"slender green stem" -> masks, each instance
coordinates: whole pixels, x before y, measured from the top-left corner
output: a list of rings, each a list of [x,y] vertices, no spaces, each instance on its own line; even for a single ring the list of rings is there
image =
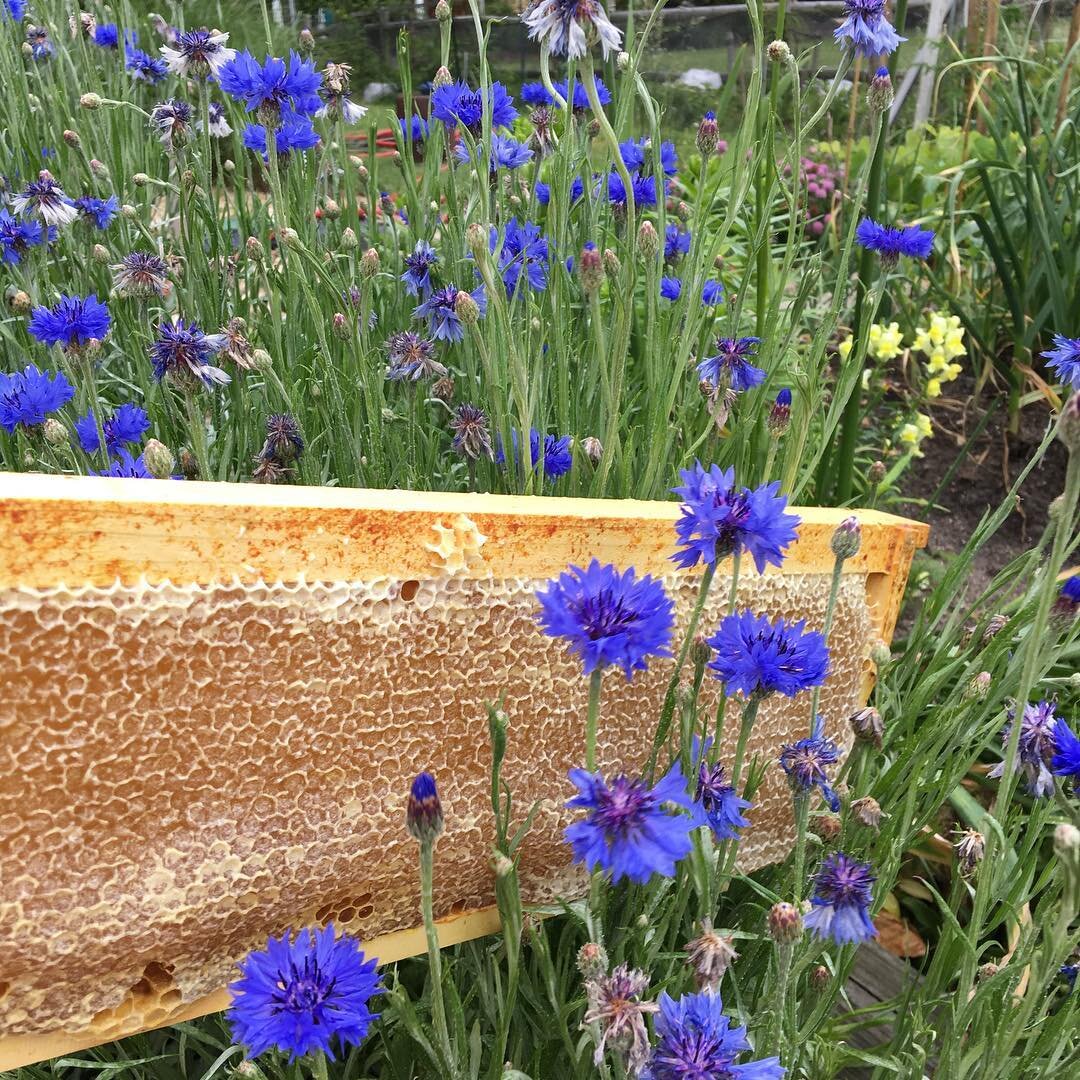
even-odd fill
[[[596,747],[603,668],[598,666],[592,673],[590,678],[586,724],[586,739],[585,758],[587,771],[594,772],[596,768]]]
[[[440,945],[433,912],[433,880],[435,839],[428,839],[420,842],[420,874],[422,914],[425,930],[430,971],[431,1005],[435,1033],[447,1067],[453,1068],[453,1075],[458,1075],[447,1023],[442,981],[442,970]]]

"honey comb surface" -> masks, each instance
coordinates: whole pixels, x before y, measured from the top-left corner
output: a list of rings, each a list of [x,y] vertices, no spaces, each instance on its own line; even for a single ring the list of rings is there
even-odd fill
[[[128,585],[109,588],[0,589],[0,646],[5,657],[0,712],[5,781],[0,792],[0,1030],[7,1034],[90,1028],[103,1038],[167,1021],[184,1005],[228,982],[236,961],[271,932],[329,917],[365,938],[417,924],[416,849],[403,826],[403,803],[412,775],[426,767],[437,774],[448,823],[437,853],[437,914],[474,909],[493,902],[486,704],[504,694],[511,727],[505,773],[520,813],[540,803],[521,862],[525,900],[536,903],[579,894],[584,883],[562,842],[569,767],[582,763],[586,684],[577,662],[535,628],[534,579],[439,576],[313,584]],[[775,759],[781,743],[806,734],[810,696],[768,701],[759,714],[749,749],[770,761],[740,856],[745,870],[783,857],[791,843],[790,797]],[[646,756],[670,667],[662,661],[628,685],[618,671],[605,676],[598,757],[603,770],[632,769]],[[821,698],[828,731],[843,741],[845,717],[859,704],[870,626],[864,574],[843,577],[833,630],[831,673]],[[830,575],[808,573],[741,577],[739,604],[822,627]],[[665,580],[685,624],[698,580],[674,575]],[[714,626],[724,610],[729,583],[718,576],[702,627]],[[733,711],[726,725],[724,756],[730,759],[737,721]],[[715,702],[716,684],[706,679],[705,708]]]

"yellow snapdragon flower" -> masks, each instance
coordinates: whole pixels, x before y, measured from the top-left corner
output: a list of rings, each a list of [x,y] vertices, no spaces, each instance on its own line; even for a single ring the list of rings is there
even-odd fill
[[[917,413],[914,422],[909,422],[902,425],[898,432],[898,441],[906,447],[912,449],[916,456],[923,456],[918,447],[925,438],[932,437],[932,426],[930,417],[925,414]]]
[[[962,372],[962,366],[954,361],[968,353],[963,341],[964,331],[958,316],[939,312],[929,312],[927,325],[916,329],[914,348],[926,355],[926,371],[929,378],[926,389],[928,397],[940,397],[942,384],[953,381]]]
[[[869,332],[868,353],[879,360],[885,361],[893,359],[901,354],[903,346],[903,335],[897,322],[892,322],[886,326],[879,324],[872,324]]]

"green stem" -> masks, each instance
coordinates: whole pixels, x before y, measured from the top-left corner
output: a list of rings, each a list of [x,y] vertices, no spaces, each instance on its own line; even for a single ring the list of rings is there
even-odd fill
[[[435,840],[429,839],[420,842],[420,866],[422,914],[425,930],[430,971],[432,1013],[436,1036],[448,1067],[452,1067],[456,1076],[456,1068],[447,1024],[442,982],[441,950],[433,913],[433,864]]]
[[[587,771],[594,772],[596,768],[596,752],[597,730],[599,717],[601,688],[603,671],[602,667],[597,667],[592,673],[590,678],[586,724],[586,749],[585,758]]]

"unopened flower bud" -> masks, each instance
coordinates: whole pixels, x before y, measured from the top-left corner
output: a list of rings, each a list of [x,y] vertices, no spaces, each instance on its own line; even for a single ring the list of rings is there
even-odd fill
[[[1061,858],[1073,855],[1080,847],[1080,829],[1068,822],[1062,822],[1056,826],[1054,834],[1054,849]]]
[[[855,556],[861,548],[861,527],[857,518],[850,516],[843,520],[833,533],[830,546],[833,553],[838,560],[846,560]]]
[[[101,244],[94,244],[91,250],[92,259],[97,263],[103,265],[110,263],[111,256],[107,248]]]
[[[593,243],[589,242],[584,246],[579,259],[579,273],[583,290],[590,295],[598,291],[603,283],[605,276],[601,254]]]
[[[891,651],[887,643],[879,638],[871,647],[869,656],[871,660],[879,670],[887,665],[891,662],[892,656]]]
[[[120,212],[122,217],[128,220],[134,220],[138,218],[139,212],[137,208],[131,204],[122,204]]]
[[[978,967],[977,972],[977,977],[980,982],[986,981],[997,975],[1001,969],[1000,965],[994,962],[986,962]]]
[[[477,302],[467,291],[459,290],[455,297],[454,310],[460,321],[467,326],[476,326],[480,316],[480,310]]]
[[[631,55],[626,51],[618,51],[616,58],[616,64],[617,68],[620,72],[624,72],[629,68],[631,61]]]
[[[478,222],[473,222],[467,227],[465,235],[467,247],[475,259],[484,259],[489,251],[490,240],[489,242],[490,230]]]
[[[499,851],[494,851],[492,854],[491,863],[493,871],[496,877],[501,878],[509,877],[514,871],[514,861],[504,853]]]
[[[795,906],[786,902],[777,902],[771,908],[768,915],[768,931],[772,940],[779,944],[792,944],[800,938],[803,932],[803,922],[801,914]]]
[[[167,479],[173,474],[176,464],[175,457],[168,447],[155,438],[150,438],[143,448],[143,461],[150,474],[159,479]]]
[[[369,247],[362,255],[359,266],[360,276],[365,279],[373,278],[378,273],[380,266],[380,257],[378,252],[374,247]]]
[[[982,643],[987,644],[1008,625],[1008,617],[1002,614],[994,614],[988,621],[982,636]]]
[[[140,172],[132,175],[132,183],[137,187],[143,187],[150,182],[150,177],[144,172]]]
[[[718,140],[718,125],[715,114],[711,109],[704,114],[699,124],[696,137],[696,146],[703,159],[710,157],[715,151]]]
[[[842,824],[839,816],[832,814],[822,814],[815,817],[812,821],[812,830],[823,842],[828,843],[838,838],[842,830]]]
[[[45,441],[50,445],[54,447],[59,447],[68,443],[69,437],[67,429],[60,421],[53,417],[47,417],[42,426],[42,431]]]
[[[79,135],[76,131],[69,129],[64,129],[62,136],[65,143],[72,148],[77,149],[81,146],[81,139]]]
[[[184,191],[193,192],[197,184],[197,177],[193,169],[185,169],[181,174],[180,181]]]
[[[452,10],[446,0],[439,0],[435,7],[435,18],[441,23],[448,22],[452,17]]]
[[[348,251],[354,250],[358,247],[359,243],[356,233],[351,227],[346,227],[342,233],[340,245],[343,250]]]
[[[367,183],[369,176],[368,170],[364,164],[360,163],[357,167],[358,178],[361,183]]]
[[[299,42],[301,50],[309,53],[313,51],[315,46],[315,39],[313,33],[309,28],[305,27],[299,32]]]
[[[179,459],[180,469],[182,474],[186,480],[197,480],[199,477],[199,471],[198,462],[194,454],[186,448],[181,451]]]
[[[817,965],[811,969],[808,979],[811,988],[820,994],[828,988],[832,980],[832,976],[828,969],[823,965]]]
[[[297,231],[290,227],[286,227],[280,230],[279,238],[280,244],[286,248],[299,246],[299,237]]]
[[[1080,451],[1080,394],[1074,392],[1066,402],[1061,413],[1058,429],[1058,436],[1071,453]]]
[[[262,261],[265,255],[265,250],[263,244],[257,237],[249,236],[246,242],[246,249],[247,257],[252,260],[258,262]]]
[[[767,55],[769,60],[774,63],[789,63],[793,57],[788,44],[782,40],[773,40],[767,47]]]
[[[323,214],[326,219],[333,221],[338,219],[341,214],[341,209],[339,204],[332,198],[325,198],[323,206]]]
[[[230,158],[228,158],[223,161],[222,167],[226,174],[231,176],[235,172],[236,168],[235,162]]]
[[[94,176],[100,178],[107,178],[109,174],[108,168],[104,163],[97,159],[90,159],[89,166],[91,171]]]
[[[599,464],[603,456],[603,447],[599,439],[591,435],[583,438],[581,444],[581,448],[586,457],[594,467]]]
[[[969,701],[982,700],[986,698],[991,687],[992,679],[990,672],[986,671],[982,671],[974,676],[969,682],[964,692],[964,698]]]
[[[576,965],[584,980],[594,980],[606,974],[608,970],[608,957],[603,945],[593,942],[586,942],[578,951]]]
[[[874,745],[877,749],[881,749],[883,736],[883,721],[878,710],[871,707],[866,707],[857,711],[849,718],[849,722],[856,739],[862,742]]]
[[[448,403],[453,399],[455,388],[455,383],[452,376],[447,375],[438,379],[432,384],[431,391],[431,396],[436,399]]]
[[[780,438],[787,432],[790,422],[792,395],[790,389],[782,388],[778,393],[767,420],[767,427],[770,435],[774,438]]]
[[[614,277],[618,275],[621,269],[621,264],[613,249],[608,248],[603,251],[603,264],[606,272],[609,276]]]
[[[24,290],[18,290],[11,295],[9,299],[9,305],[15,314],[24,314],[29,312],[33,305],[30,297]]]
[[[659,240],[657,232],[651,221],[644,219],[638,230],[637,242],[640,253],[646,261],[653,259],[657,256],[659,249]]]
[[[255,370],[264,372],[272,369],[273,363],[272,355],[264,349],[258,348],[253,351],[250,359],[250,363]]]
[[[851,804],[850,809],[855,820],[864,826],[875,830],[879,828],[882,815],[882,811],[877,801],[871,797],[867,796],[854,800]]]
[[[434,776],[428,772],[420,772],[412,783],[406,806],[406,825],[410,834],[421,843],[432,843],[442,833],[444,826],[443,812]]]
[[[94,110],[99,109],[102,105],[102,98],[96,93],[91,92],[82,94],[80,98],[80,106],[89,110]]]
[[[868,484],[871,488],[875,488],[881,484],[885,477],[886,473],[886,468],[884,463],[877,459],[869,468],[867,474],[867,480]]]
[[[345,315],[340,312],[336,312],[332,317],[332,331],[337,338],[344,341],[350,339],[351,335],[351,330]]]
[[[888,68],[883,66],[878,68],[870,83],[867,95],[868,104],[872,110],[881,113],[885,112],[892,106],[895,95]]]
[[[444,66],[440,66],[437,70],[432,81],[433,88],[437,89],[443,86],[447,86],[453,84],[453,78],[448,68]]]

